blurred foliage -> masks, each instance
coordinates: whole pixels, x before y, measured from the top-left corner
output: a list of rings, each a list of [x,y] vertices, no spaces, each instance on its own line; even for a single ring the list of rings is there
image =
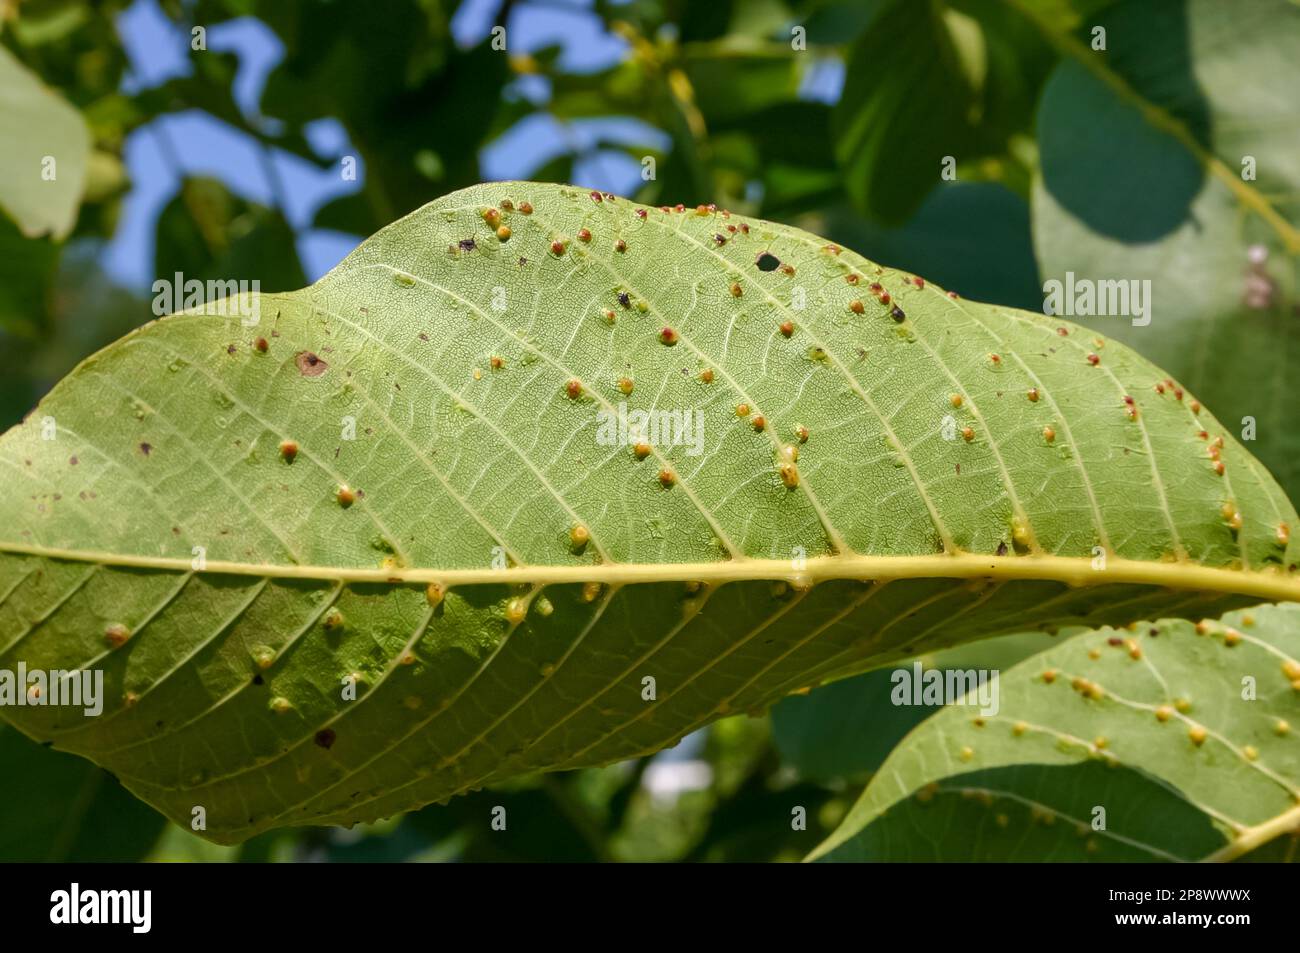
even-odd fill
[[[1153,277],[1159,310],[1151,329],[1103,318],[1097,322],[1182,377],[1230,423],[1246,413],[1259,419],[1259,456],[1300,496],[1290,373],[1297,334],[1298,179],[1296,5],[1278,0],[892,0],[592,0],[587,4],[536,0],[472,3],[468,18],[485,25],[467,45],[454,40],[455,0],[138,0],[132,14],[155,9],[170,22],[182,69],[156,84],[120,36],[129,0],[0,0],[0,66],[32,79],[48,107],[22,114],[22,150],[0,161],[3,186],[25,188],[16,207],[0,186],[0,423],[13,423],[77,362],[151,316],[147,288],[120,289],[105,276],[100,260],[133,191],[127,145],[150,142],[180,183],[153,214],[155,276],[258,278],[266,291],[303,286],[302,227],[275,155],[345,179],[352,160],[358,188],[311,211],[307,227],[365,236],[439,195],[480,180],[483,151],[523,120],[550,119],[568,136],[557,151],[539,153],[531,178],[570,182],[612,151],[655,173],[622,190],[647,203],[710,203],[806,226],[891,265],[909,269],[976,299],[1041,309],[1043,279],[1068,269],[1106,277]],[[522,781],[360,830],[283,830],[232,849],[214,847],[152,815],[98,770],[0,730],[0,772],[24,782],[0,784],[0,858],[275,860],[798,860],[838,822],[865,777],[925,712],[884,703],[887,677],[876,672],[788,700],[769,717],[726,719],[686,744],[700,750]],[[79,111],[90,143],[63,145],[81,165],[79,214],[69,235],[25,237],[15,216],[28,214],[40,183],[15,157],[54,149],[56,119]],[[272,199],[260,204],[183,165],[165,117],[203,113],[246,138]],[[191,48],[191,31],[256,17],[284,47],[251,111],[235,91],[245,65],[237,53]],[[615,62],[572,65],[561,45],[535,46],[521,24],[547,13],[588,18],[625,51]],[[968,649],[960,664],[991,668],[1032,647],[1012,638]],[[320,155],[312,146],[313,123],[333,118],[347,135],[346,155]],[[636,119],[658,135],[615,135],[590,119]],[[1232,180],[1243,154],[1259,158],[1259,181]],[[491,829],[493,808],[505,807],[508,833]],[[506,49],[494,48],[490,24],[506,25]],[[1262,387],[1234,391],[1228,382],[1249,379]],[[1096,26],[1107,28],[1107,48],[1096,48]],[[843,93],[824,78],[843,70]],[[954,799],[952,824],[968,808]]]

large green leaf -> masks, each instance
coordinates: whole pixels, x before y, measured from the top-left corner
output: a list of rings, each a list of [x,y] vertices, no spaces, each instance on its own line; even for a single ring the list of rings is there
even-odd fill
[[[1292,727],[1300,718],[1300,603],[1236,611],[1217,621],[1170,621],[1083,633],[1000,674],[997,713],[989,714],[961,702],[947,707],[912,732],[889,757],[838,830],[813,855],[841,860],[923,853],[936,842],[934,825],[953,823],[947,808],[927,816],[934,795],[981,791],[979,812],[986,826],[995,799],[999,809],[986,839],[975,838],[987,858],[1007,859],[1030,844],[1040,854],[1017,859],[1071,858],[1082,848],[1096,859],[1236,859],[1294,830],[1300,821],[1300,743]],[[1102,770],[1008,769],[1015,766],[1080,765],[1102,763]],[[1058,830],[1044,831],[1042,822],[1056,816],[1065,820]],[[970,845],[943,840],[964,856]]]
[[[1150,386],[1164,375],[1131,351],[1044,316],[968,303],[795,229],[709,210],[661,211],[567,187],[514,182],[477,186],[439,200],[377,234],[308,290],[261,297],[258,326],[197,309],[150,324],[85,362],[0,442],[0,462],[13,486],[0,505],[0,665],[104,670],[107,703],[98,719],[43,705],[2,709],[25,733],[108,766],[138,795],[184,823],[203,806],[210,838],[233,842],[274,826],[378,818],[529,770],[595,765],[655,750],[727,712],[760,709],[794,689],[977,637],[1071,622],[1113,622],[1297,596],[1295,510],[1261,467],[1228,435],[1214,448],[1222,429],[1209,412]],[[601,427],[600,416],[625,400],[632,409],[689,413],[701,439],[650,444],[643,458]],[[894,297],[885,306],[868,291],[876,280]],[[355,673],[356,701],[341,697]]]
[[[43,84],[7,50],[0,46],[0,141],[6,145],[0,152],[0,208],[9,213],[25,236],[35,237],[50,234],[57,238],[65,237],[74,226],[82,195],[90,149],[90,134],[79,112]]]
[[[1045,89],[1038,122],[1042,174],[1034,194],[1034,240],[1045,280],[1150,280],[1150,324],[1136,326],[1123,315],[1078,319],[1129,343],[1198,391],[1238,432],[1257,440],[1257,452],[1293,498],[1300,493],[1300,432],[1294,425],[1294,369],[1300,349],[1300,283],[1300,169],[1294,89],[1300,88],[1300,6],[1281,0],[1257,0],[1228,4],[1205,0],[1136,0],[1117,6],[1100,20],[1107,29],[1108,51],[1099,53],[1071,37],[1054,35],[1068,55]]]

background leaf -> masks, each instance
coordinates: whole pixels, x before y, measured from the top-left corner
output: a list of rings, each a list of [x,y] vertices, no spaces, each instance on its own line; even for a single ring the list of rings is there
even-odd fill
[[[1126,819],[1110,831],[1130,839],[1128,844],[1112,844],[1113,836],[1093,840],[1098,859],[1118,859],[1101,847],[1116,847],[1123,858],[1133,848],[1180,858],[1233,859],[1293,830],[1299,812],[1300,746],[1292,727],[1300,716],[1300,604],[1282,604],[1233,612],[1216,622],[1165,621],[1083,633],[1001,674],[999,711],[990,715],[961,703],[947,707],[911,733],[889,757],[840,828],[813,855],[833,859],[859,858],[903,841],[915,845],[938,820],[900,802],[915,794],[923,804],[944,787],[983,788],[993,776],[992,793],[1046,813],[1073,804],[1066,817],[1091,827],[1091,804]],[[1117,783],[1079,785],[1080,771],[1007,771],[1008,766],[1091,763],[1141,772],[1146,781],[1123,774]],[[1190,822],[1185,809],[1147,812],[1150,805],[1170,799],[1152,794],[1152,781],[1212,823],[1219,836],[1207,841],[1206,824]],[[989,849],[996,855],[1008,850],[1004,838]]]

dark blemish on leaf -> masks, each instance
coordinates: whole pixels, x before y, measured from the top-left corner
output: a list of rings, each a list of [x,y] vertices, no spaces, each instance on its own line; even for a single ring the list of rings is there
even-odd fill
[[[151,444],[147,442],[141,442],[138,447],[144,456],[149,456],[153,448]]]
[[[528,263],[528,259],[525,257],[519,257],[518,262],[519,266],[526,266]]]
[[[725,235],[719,234],[715,234],[714,239],[715,244],[719,246],[724,246],[727,240]]]
[[[227,350],[228,355],[234,355],[236,352],[236,347],[233,343],[228,345]]]
[[[328,363],[311,351],[302,351],[295,356],[295,362],[303,377],[314,377],[322,375],[328,369]]]
[[[898,322],[902,322],[906,317],[905,312],[895,304],[891,309],[890,314],[893,319]]]
[[[618,292],[617,298],[621,306],[625,308],[631,308],[631,301],[629,293],[625,292]]]
[[[336,732],[332,729],[327,728],[317,731],[314,737],[315,744],[327,750],[331,748],[335,742],[337,737]]]
[[[459,240],[458,244],[459,250],[467,252],[474,251],[476,248],[476,242],[472,237]]]
[[[730,288],[730,292],[733,297],[739,297],[743,296],[743,289],[739,284],[733,282]]]
[[[264,683],[264,677],[259,673],[255,674],[252,680],[252,684],[259,686],[262,686]]]
[[[761,272],[771,272],[780,266],[780,260],[775,256],[767,252],[761,252],[756,260],[756,265]]]
[[[429,339],[425,333],[421,332],[416,336],[421,340],[427,342]]]
[[[79,464],[79,460],[75,455],[69,458],[69,464],[74,466]]]
[[[620,238],[615,241],[614,246],[616,252],[621,253],[625,253],[628,247],[626,241]]]

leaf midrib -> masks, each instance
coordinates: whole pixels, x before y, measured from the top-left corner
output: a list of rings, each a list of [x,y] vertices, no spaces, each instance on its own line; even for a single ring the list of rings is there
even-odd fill
[[[613,562],[583,566],[532,564],[496,569],[406,568],[398,569],[256,563],[208,560],[198,574],[367,583],[469,585],[543,585],[593,582],[614,585],[687,581],[718,583],[781,579],[799,585],[837,579],[885,580],[928,578],[1059,581],[1078,587],[1128,583],[1256,596],[1276,601],[1300,601],[1300,577],[1265,571],[1250,571],[1173,561],[1147,561],[1109,557],[1104,569],[1094,569],[1092,556],[1026,555],[997,557],[970,553],[880,556],[856,553],[808,558],[803,569],[793,569],[791,561],[755,558],[702,562],[638,563]],[[0,543],[0,553],[88,563],[124,569],[196,572],[190,558],[136,555],[7,543]]]

